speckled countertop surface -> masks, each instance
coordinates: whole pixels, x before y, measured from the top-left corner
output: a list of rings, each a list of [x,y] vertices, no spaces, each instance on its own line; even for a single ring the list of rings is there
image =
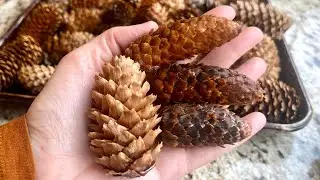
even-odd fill
[[[320,71],[320,0],[272,0],[272,3],[279,8],[289,13],[294,18],[294,24],[286,34],[285,38],[289,45],[289,49],[296,64],[300,75],[309,95],[314,112],[312,119],[307,127],[301,130],[295,132],[289,133],[272,130],[263,130],[247,143],[232,152],[221,157],[217,160],[195,171],[184,178],[196,180],[205,179],[221,179],[232,180],[236,179],[255,180],[259,179],[264,180],[307,180],[309,179],[320,180],[320,78],[317,76]],[[25,105],[12,104],[8,105],[0,102],[0,124],[20,115],[26,111]],[[5,22],[10,22],[14,16],[3,10],[3,4],[0,7],[0,29],[5,27]],[[20,2],[29,3],[31,0],[19,0]],[[25,7],[24,3],[21,7]]]

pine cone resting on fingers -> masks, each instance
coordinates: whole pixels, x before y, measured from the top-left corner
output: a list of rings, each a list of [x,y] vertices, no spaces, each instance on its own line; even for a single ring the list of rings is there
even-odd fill
[[[131,177],[135,177],[143,175],[152,168],[163,144],[155,141],[161,130],[157,127],[161,118],[158,117],[157,110],[161,107],[152,105],[156,98],[154,95],[146,95],[150,87],[149,83],[145,81],[145,73],[140,71],[140,65],[129,58],[121,56],[113,59],[111,63],[107,63],[103,68],[103,74],[96,76],[96,82],[94,90],[92,91],[93,107],[90,112],[89,119],[90,117],[90,131],[89,136],[91,139],[91,149],[97,156],[96,162],[104,166],[108,174],[117,175],[122,175]]]
[[[228,110],[227,108],[210,104],[198,105],[178,104],[166,106],[161,114],[162,118],[161,124],[161,128],[163,131],[161,134],[161,139],[165,145],[176,147],[208,146],[222,146],[226,144],[233,144],[242,140],[251,135],[251,128],[248,124],[233,113]]]
[[[156,31],[143,36],[129,46],[125,51],[125,55],[140,63],[143,69],[149,69],[153,66],[157,66],[163,64],[167,64],[195,56],[196,55],[201,53],[206,54],[211,50],[222,45],[231,40],[239,34],[242,27],[235,22],[227,20],[228,19],[207,15],[191,18],[186,20],[182,20],[159,27]]]

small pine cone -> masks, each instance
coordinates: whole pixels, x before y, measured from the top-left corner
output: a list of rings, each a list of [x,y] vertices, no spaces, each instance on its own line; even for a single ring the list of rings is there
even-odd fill
[[[255,26],[259,28],[265,33],[272,37],[273,38],[281,39],[283,35],[284,32],[290,27],[292,22],[290,18],[285,14],[275,9],[275,8],[268,4],[262,3],[257,3],[249,1],[238,1],[235,3],[231,3],[231,5],[236,11],[237,16],[236,16],[235,20],[241,21],[247,25],[248,26]]]
[[[162,118],[160,125],[163,131],[160,136],[164,144],[175,147],[209,146],[223,146],[226,144],[234,144],[248,137],[251,133],[251,126],[225,107],[218,106],[211,104],[200,105],[178,104],[166,106],[161,114]]]
[[[30,13],[23,22],[21,26],[19,28],[18,34],[24,34],[31,35],[36,41],[41,42],[47,39],[48,37],[49,36],[54,34],[60,26],[63,20],[63,11],[60,6],[56,3],[39,3]]]
[[[263,96],[263,92],[260,85],[243,75],[241,75],[235,71],[213,66],[207,66],[202,64],[198,65],[182,64],[173,64],[171,65],[164,65],[159,68],[147,72],[147,79],[151,86],[151,92],[158,96],[156,103],[164,105],[171,103],[179,103],[183,102],[194,103],[205,103],[205,102],[224,105],[233,104],[249,104],[252,102],[261,101]]]
[[[179,20],[185,19],[189,19],[191,18],[200,16],[200,14],[193,8],[185,8],[187,9],[183,9],[175,11],[170,13],[168,17],[168,22],[166,23],[172,23]]]
[[[20,66],[19,65],[17,61],[18,60],[14,54],[4,51],[2,47],[0,50],[0,91],[7,88],[11,86],[13,82],[17,72]]]
[[[107,63],[103,68],[103,74],[97,75],[95,79],[96,84],[92,93],[93,105],[89,115],[90,121],[89,125],[90,129],[89,137],[91,138],[91,144],[90,148],[97,156],[96,162],[104,166],[108,173],[114,175],[122,175],[131,177],[135,177],[145,175],[153,166],[163,144],[155,141],[161,131],[158,125],[161,119],[156,113],[161,106],[154,106],[153,103],[157,97],[153,95],[146,95],[150,87],[149,83],[145,81],[145,72],[140,71],[140,65],[129,58],[122,56],[113,59],[111,63]]]
[[[266,35],[262,41],[243,56],[235,63],[230,68],[234,69],[238,67],[244,63],[248,60],[254,57],[259,57],[263,59],[267,63],[268,67],[265,74],[263,75],[266,76],[279,77],[280,57],[279,59],[278,49],[276,45],[274,40],[270,37]]]
[[[31,93],[37,95],[35,94],[39,94],[45,85],[51,77],[54,72],[55,68],[52,66],[36,65],[32,65],[34,66],[28,66],[22,67],[18,73],[18,79],[21,85],[27,90]]]
[[[88,42],[94,38],[94,35],[90,33],[86,32],[71,32],[67,31],[54,36],[54,37],[48,40],[47,45],[49,51],[48,51],[50,55],[50,60],[54,62],[56,64],[67,54],[77,48],[83,45]]]
[[[97,31],[98,27],[102,25],[103,24],[102,19],[103,11],[99,9],[93,9],[79,8],[77,9],[73,9],[70,13],[65,15],[64,19],[65,23],[65,27],[67,31],[85,31],[93,33],[98,33]]]
[[[234,112],[241,117],[246,115],[252,112],[258,111],[263,113],[267,117],[267,121],[275,123],[281,123],[285,124],[294,122],[300,105],[300,101],[299,97],[296,92],[296,90],[283,82],[278,80],[266,77],[259,79],[261,85],[265,92],[264,100],[258,103],[253,103],[252,105],[240,106],[230,106],[229,109]]]
[[[214,7],[214,2],[215,4],[216,0],[185,0],[186,3],[188,7],[194,8],[197,9],[198,13],[202,14],[208,11]]]
[[[236,23],[223,18],[206,15],[199,17],[191,18],[187,20],[182,20],[166,25],[161,26],[155,31],[143,36],[133,43],[126,49],[125,54],[141,64],[143,69],[147,69],[162,64],[170,63],[192,57],[200,53],[205,54],[214,48],[218,47],[231,40],[240,33],[241,27]]]
[[[114,0],[69,0],[69,4],[72,9],[81,8],[101,8],[105,7],[108,3],[112,2]]]
[[[136,15],[136,9],[129,3],[125,2],[121,0],[114,0],[112,3],[108,4],[108,6],[105,10],[102,17],[103,21],[103,23],[108,24],[112,24],[112,26],[116,26],[121,25],[119,26],[131,25]]]
[[[135,18],[134,21],[136,23],[142,23],[148,21],[155,21],[157,24],[162,25],[167,23],[169,14],[171,10],[168,6],[164,6],[164,5],[158,2],[157,2],[153,4],[149,7],[141,9]]]

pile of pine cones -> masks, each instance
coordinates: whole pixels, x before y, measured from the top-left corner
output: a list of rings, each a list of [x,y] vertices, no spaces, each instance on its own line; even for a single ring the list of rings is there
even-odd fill
[[[290,27],[291,21],[289,17],[261,0],[167,0],[67,0],[63,1],[47,0],[38,4],[28,15],[17,30],[17,37],[0,47],[0,90],[5,92],[9,88],[24,88],[28,93],[36,95],[38,94],[54,72],[54,68],[66,54],[89,41],[104,31],[115,26],[135,24],[151,20],[163,25],[182,19],[187,19],[198,16],[218,5],[230,5],[238,12],[235,20],[245,26],[257,26],[266,34],[263,41],[237,61],[231,68],[237,67],[252,57],[262,57],[269,65],[267,71],[260,80],[266,93],[264,100],[260,103],[256,102],[249,106],[231,106],[230,109],[242,116],[254,111],[259,111],[267,115],[269,122],[288,123],[294,121],[299,105],[299,99],[294,89],[279,80],[279,75],[281,71],[279,55],[275,40],[282,38],[284,32]],[[171,56],[168,60],[175,60]],[[129,57],[131,52],[126,52]]]

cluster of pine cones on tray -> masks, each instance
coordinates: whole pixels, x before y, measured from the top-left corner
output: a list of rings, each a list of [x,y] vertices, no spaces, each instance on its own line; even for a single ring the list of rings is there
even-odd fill
[[[27,16],[17,30],[15,38],[5,43],[0,49],[0,90],[5,90],[17,83],[31,94],[38,94],[54,72],[55,67],[66,54],[86,43],[102,32],[115,26],[130,25],[152,20],[161,25],[158,30],[142,36],[128,47],[121,56],[117,56],[103,66],[102,73],[95,76],[95,86],[91,94],[92,100],[89,116],[89,126],[90,148],[96,155],[96,161],[103,166],[109,174],[133,177],[145,175],[154,165],[163,144],[175,147],[212,146],[222,146],[239,142],[251,135],[251,126],[240,118],[256,110],[265,114],[269,122],[290,123],[295,119],[299,105],[299,97],[294,89],[279,80],[280,60],[275,40],[282,38],[284,32],[290,27],[291,19],[264,2],[257,0],[144,0],[74,0],[64,1],[50,0],[40,2]],[[192,58],[200,54],[206,54],[211,50],[224,44],[236,37],[244,26],[258,26],[265,34],[264,40],[242,57],[229,69],[199,64],[177,64],[176,61]],[[261,57],[269,64],[268,70],[262,78],[255,82],[233,70],[252,57]],[[230,5],[236,10],[237,15],[234,21],[202,14],[208,10],[219,5]]]

